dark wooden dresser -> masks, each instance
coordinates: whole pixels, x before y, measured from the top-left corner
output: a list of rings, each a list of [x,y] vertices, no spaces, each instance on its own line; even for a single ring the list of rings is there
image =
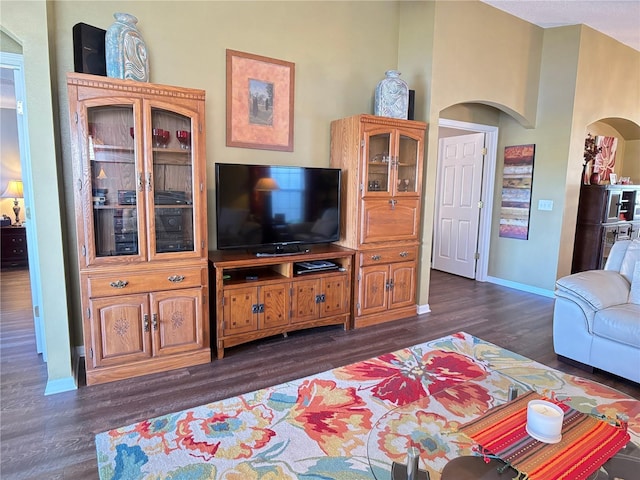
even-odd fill
[[[26,237],[26,228],[22,226],[10,226],[6,227],[1,227],[1,243],[0,258],[1,268],[18,267],[24,267],[28,266],[27,240]]]
[[[610,249],[616,241],[621,240],[640,238],[640,185],[581,185],[572,266],[572,273],[588,270],[602,269],[606,262]]]

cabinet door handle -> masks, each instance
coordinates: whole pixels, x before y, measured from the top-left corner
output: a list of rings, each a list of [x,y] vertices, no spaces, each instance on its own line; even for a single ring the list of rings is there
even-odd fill
[[[157,315],[155,312],[152,316],[152,322],[153,328],[154,330],[158,330],[158,320]]]
[[[148,314],[144,314],[143,318],[144,320],[144,330],[145,332],[149,332],[150,330],[149,318]]]
[[[147,191],[151,191],[152,189],[152,176],[150,172],[148,172],[147,175]]]
[[[399,255],[404,258],[408,256],[410,254],[406,251],[404,251],[399,254]]]
[[[398,201],[394,199],[390,199],[389,202],[389,203],[391,206],[392,211],[394,209],[397,202]]]
[[[168,276],[168,281],[175,283],[179,283],[183,281],[186,278],[182,275],[173,275],[169,277]]]
[[[111,287],[120,289],[125,288],[128,284],[130,282],[126,281],[119,280],[117,281],[111,282],[110,285]]]
[[[381,256],[376,254],[371,256],[371,260],[375,261],[379,261],[381,258]]]
[[[254,304],[253,306],[252,304],[252,312],[253,314],[257,314],[259,311],[259,306],[258,304]]]
[[[143,179],[142,172],[138,172],[137,177],[137,183],[138,191],[143,191],[143,187],[144,187],[143,183]]]

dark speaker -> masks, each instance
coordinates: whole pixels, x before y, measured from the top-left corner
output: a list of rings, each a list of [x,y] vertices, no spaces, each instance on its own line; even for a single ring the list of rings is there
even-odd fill
[[[407,118],[410,120],[415,120],[415,115],[414,111],[415,103],[415,90],[409,90],[408,107],[408,114]]]
[[[106,76],[105,38],[106,30],[101,29],[84,23],[79,23],[73,26],[74,66],[75,72],[92,74]]]

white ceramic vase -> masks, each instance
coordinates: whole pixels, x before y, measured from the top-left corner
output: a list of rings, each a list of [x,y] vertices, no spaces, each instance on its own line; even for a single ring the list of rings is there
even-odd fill
[[[149,82],[149,65],[146,45],[136,25],[138,20],[135,16],[125,13],[114,13],[115,22],[108,29],[105,36],[105,50],[107,73],[108,77],[134,80],[145,82]]]

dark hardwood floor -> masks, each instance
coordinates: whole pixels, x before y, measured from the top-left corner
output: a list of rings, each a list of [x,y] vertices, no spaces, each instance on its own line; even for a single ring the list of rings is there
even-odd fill
[[[464,331],[563,371],[596,380],[640,399],[640,385],[600,372],[591,374],[557,361],[552,348],[552,317],[553,299],[433,271],[430,300],[431,313],[396,322],[344,332],[340,327],[325,327],[267,339],[225,350],[225,358],[206,365],[91,387],[81,386],[78,390],[47,396],[43,395],[47,379],[46,366],[36,352],[29,293],[29,279],[27,270],[9,270],[1,272],[0,368],[1,387],[0,448],[0,479],[76,479],[89,480],[98,478],[94,438],[97,433],[159,415],[181,410],[315,373],[460,331]]]

